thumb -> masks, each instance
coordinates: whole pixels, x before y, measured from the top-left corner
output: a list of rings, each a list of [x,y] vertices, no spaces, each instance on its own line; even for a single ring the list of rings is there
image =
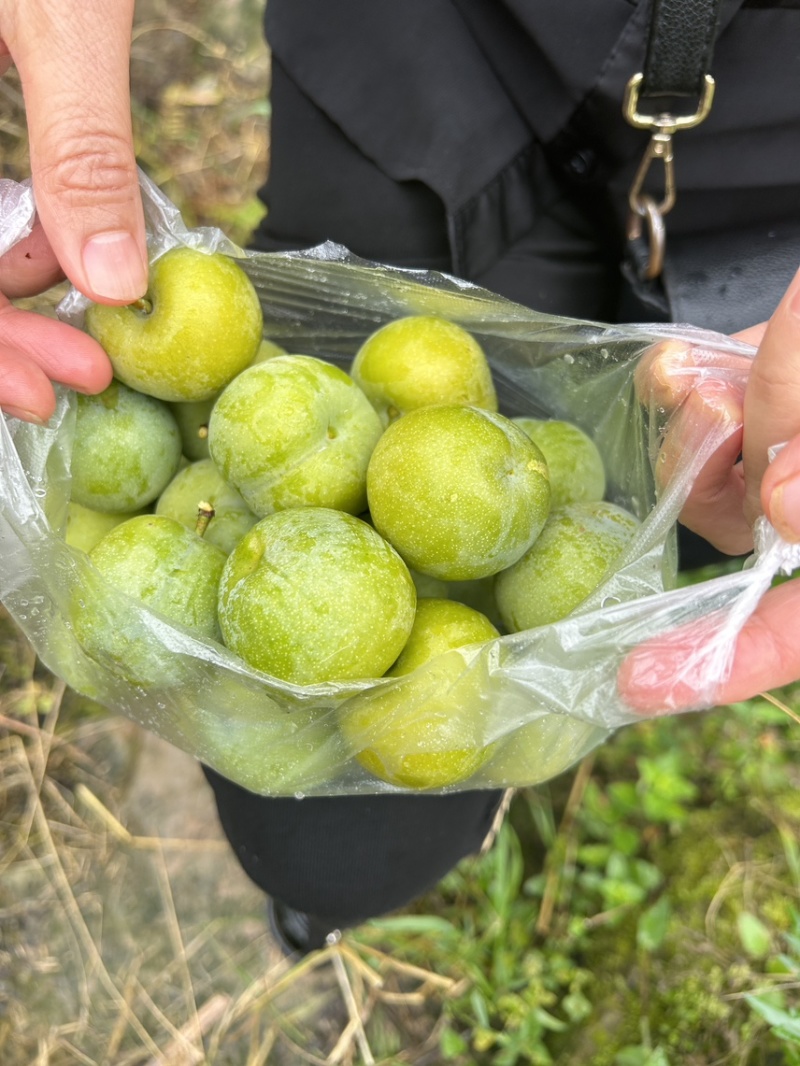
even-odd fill
[[[58,261],[71,282],[88,297],[106,303],[129,303],[145,294],[147,283],[147,260],[144,223],[132,138],[129,86],[129,63],[133,0],[25,0],[0,0],[0,33],[17,66],[23,87],[29,132],[31,165],[38,216]]]
[[[787,441],[800,433],[800,271],[798,271],[766,327],[752,367],[744,399],[744,435],[743,452],[746,492],[745,511],[751,522],[761,511],[761,483],[768,466],[769,447]]]

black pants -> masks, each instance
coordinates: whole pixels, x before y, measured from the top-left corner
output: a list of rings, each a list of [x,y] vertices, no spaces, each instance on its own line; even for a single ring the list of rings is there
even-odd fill
[[[467,791],[443,796],[385,794],[303,799],[258,797],[206,768],[216,799],[221,824],[244,870],[265,892],[291,906],[346,926],[400,907],[431,886],[464,856],[479,849],[491,825],[502,795],[501,791]],[[294,85],[278,61],[273,58],[271,162],[269,180],[261,194],[269,210],[251,245],[262,251],[302,249],[330,239],[363,257],[396,265],[451,271],[444,208],[435,193],[419,182],[395,182],[358,151],[325,114]],[[519,243],[475,281],[511,299],[549,312],[599,320],[612,320],[619,302],[619,277],[596,228],[566,197],[547,190],[548,209]]]

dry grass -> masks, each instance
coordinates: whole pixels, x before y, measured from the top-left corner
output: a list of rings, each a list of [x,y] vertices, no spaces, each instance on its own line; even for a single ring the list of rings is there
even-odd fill
[[[226,0],[212,5],[205,0],[149,0],[138,5],[132,50],[133,105],[137,155],[145,171],[180,206],[189,225],[217,224],[237,242],[244,242],[263,211],[255,195],[266,174],[268,154],[268,118],[269,58],[261,29],[261,4],[254,0]]]
[[[383,1062],[388,1048],[396,1062],[436,1062],[442,1000],[461,991],[455,980],[394,960],[376,948],[344,939],[294,965],[285,960],[266,932],[263,896],[246,880],[215,823],[209,795],[192,760],[124,722],[82,703],[37,664],[11,622],[3,615],[5,672],[0,682],[0,1056],[4,1066],[65,1066],[77,1063],[119,1066],[192,1066],[203,1063],[255,1066],[265,1063],[365,1064]]]
[[[261,30],[262,2],[250,0],[138,0],[133,34],[131,76],[135,147],[140,165],[182,210],[189,225],[219,225],[236,242],[244,242],[263,211],[255,195],[266,174],[268,157],[269,57]],[[21,180],[29,175],[28,146],[22,95],[15,71],[0,80],[0,148],[3,176]]]

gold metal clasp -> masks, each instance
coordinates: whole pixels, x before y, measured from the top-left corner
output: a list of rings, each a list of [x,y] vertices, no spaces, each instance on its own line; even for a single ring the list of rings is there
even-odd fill
[[[649,279],[658,277],[663,266],[665,239],[663,217],[675,204],[677,192],[674,163],[673,136],[677,131],[699,125],[710,112],[715,90],[715,80],[709,75],[704,76],[703,85],[696,110],[693,114],[675,115],[669,112],[646,114],[638,111],[643,73],[637,73],[627,82],[623,102],[623,114],[628,123],[636,128],[653,130],[652,135],[636,173],[628,195],[630,213],[627,236],[632,240],[641,236],[643,219],[647,222],[650,253],[644,276]],[[654,161],[661,161],[664,169],[664,192],[660,203],[644,191],[644,185]]]
[[[665,122],[664,126],[659,126],[653,134],[635,176],[629,192],[628,200],[631,211],[640,215],[644,213],[643,206],[644,196],[642,191],[647,176],[654,161],[659,160],[664,164],[664,195],[657,208],[662,215],[666,214],[674,205],[676,198],[672,130]],[[663,116],[666,120],[671,116]],[[651,196],[646,198],[652,200]]]
[[[638,111],[641,87],[644,76],[641,72],[632,76],[626,86],[623,102],[623,112],[627,121],[636,128],[649,129],[663,124],[666,114],[645,114]],[[684,115],[668,115],[671,132],[699,125],[709,114],[713,101],[715,89],[715,82],[712,76],[705,74],[703,81],[703,86],[695,113]]]

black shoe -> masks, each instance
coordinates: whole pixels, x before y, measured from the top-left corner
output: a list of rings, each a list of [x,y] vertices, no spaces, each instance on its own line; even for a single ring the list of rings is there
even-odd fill
[[[300,957],[335,943],[341,938],[341,929],[333,920],[325,919],[296,910],[277,900],[270,898],[267,905],[267,911],[270,930],[286,957]]]

